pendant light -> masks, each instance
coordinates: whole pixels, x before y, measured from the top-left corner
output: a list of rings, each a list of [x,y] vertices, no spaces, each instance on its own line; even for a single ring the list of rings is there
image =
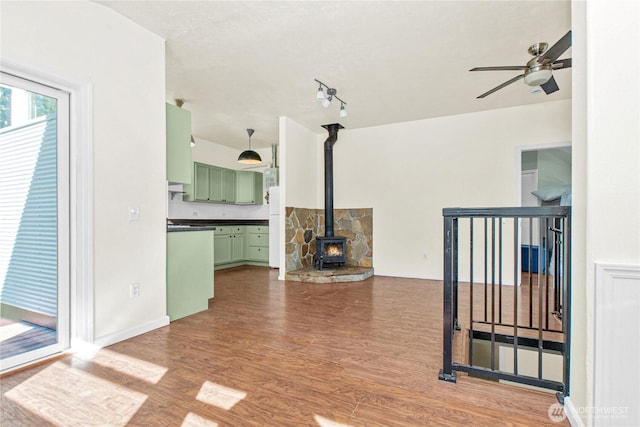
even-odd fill
[[[254,132],[254,129],[246,129],[249,137],[249,149],[242,152],[238,158],[238,163],[247,164],[258,164],[262,162],[260,155],[256,152],[251,149],[251,137]]]

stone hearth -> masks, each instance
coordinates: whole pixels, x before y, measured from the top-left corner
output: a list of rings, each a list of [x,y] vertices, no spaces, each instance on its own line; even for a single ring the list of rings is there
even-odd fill
[[[346,267],[319,270],[313,267],[309,267],[292,271],[285,274],[285,279],[288,280],[311,283],[328,283],[349,282],[362,281],[372,276],[374,271],[372,267]]]
[[[285,223],[285,246],[286,252],[285,279],[317,283],[328,283],[364,280],[373,274],[372,255],[373,246],[372,241],[373,215],[371,208],[346,209],[334,209],[334,231],[336,236],[346,237],[347,241],[347,266],[314,273],[310,272],[314,269],[315,241],[316,236],[324,236],[324,210],[303,208],[287,207]],[[345,270],[349,268],[358,268],[358,270]]]

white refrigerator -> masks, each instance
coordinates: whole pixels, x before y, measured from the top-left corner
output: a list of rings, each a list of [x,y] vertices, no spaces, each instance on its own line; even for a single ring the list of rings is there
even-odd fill
[[[280,224],[279,220],[280,208],[280,186],[269,187],[269,265],[273,268],[279,268],[280,242]]]

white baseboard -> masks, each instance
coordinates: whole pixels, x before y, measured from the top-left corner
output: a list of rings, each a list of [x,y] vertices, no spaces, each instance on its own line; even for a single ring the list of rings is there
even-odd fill
[[[585,427],[585,425],[577,410],[573,404],[572,400],[571,400],[570,396],[566,396],[564,400],[564,410],[568,420],[572,427]]]
[[[94,340],[93,345],[99,347],[104,347],[151,331],[165,326],[169,324],[170,320],[169,316],[164,316],[162,318],[122,331],[100,337]]]

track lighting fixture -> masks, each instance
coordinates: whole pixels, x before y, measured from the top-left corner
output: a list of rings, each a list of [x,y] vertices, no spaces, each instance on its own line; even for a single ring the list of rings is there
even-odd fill
[[[251,149],[251,137],[254,132],[254,129],[246,129],[249,137],[249,149],[242,152],[238,158],[238,163],[247,164],[258,164],[262,162],[260,155],[256,152]]]
[[[340,117],[347,117],[347,112],[345,107],[347,103],[341,99],[336,95],[338,91],[334,88],[331,88],[322,82],[316,79],[313,79],[320,84],[316,95],[316,100],[320,102],[324,108],[328,108],[331,104],[331,102],[335,97],[340,103],[340,111],[339,113]],[[323,87],[327,88],[326,89],[326,97],[324,93]]]

